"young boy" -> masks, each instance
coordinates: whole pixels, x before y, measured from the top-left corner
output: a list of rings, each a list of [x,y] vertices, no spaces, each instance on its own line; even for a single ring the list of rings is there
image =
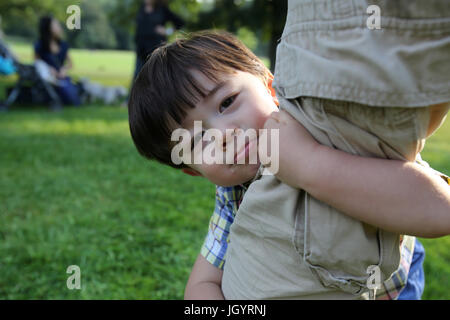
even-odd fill
[[[202,120],[204,128],[216,128],[226,134],[226,129],[257,129],[274,127],[279,122],[280,138],[280,178],[290,182],[294,188],[280,182],[278,191],[287,194],[297,192],[299,188],[323,198],[332,199],[335,205],[362,220],[400,234],[412,234],[427,237],[434,237],[448,234],[450,230],[448,212],[450,208],[450,196],[443,180],[416,164],[391,160],[371,159],[353,156],[318,144],[297,121],[284,112],[277,113],[276,99],[270,87],[270,73],[258,58],[233,37],[227,34],[203,33],[158,49],[143,67],[132,89],[129,110],[130,130],[138,151],[148,158],[157,160],[192,175],[201,175],[219,186],[252,186],[262,179],[249,184],[257,175],[260,164],[173,164],[171,150],[174,144],[171,140],[171,132],[179,127],[193,131],[194,121]],[[223,298],[221,287],[222,271],[200,256],[195,264],[186,293],[187,298]],[[341,165],[354,164],[352,171],[342,169],[339,179],[332,179],[324,185],[315,182],[332,175],[337,161]],[[276,222],[280,213],[296,218],[280,204],[274,212],[270,222],[274,227],[281,226]],[[289,252],[280,263],[290,268],[299,262]],[[290,140],[295,141],[295,149],[301,151],[301,157],[290,150],[293,146],[288,144]],[[289,292],[282,297],[297,297],[303,288],[297,287],[298,293]],[[255,274],[265,270],[256,268],[242,272]],[[314,287],[318,285],[316,277],[312,272],[310,277]],[[270,292],[265,292],[267,297],[281,298],[278,292],[272,296]],[[390,176],[391,183],[387,185],[382,180]],[[361,296],[361,292],[352,295],[347,294],[339,297]],[[349,197],[349,193],[354,195],[356,189],[358,193],[358,198]],[[370,186],[361,185],[361,176]],[[271,286],[275,288],[281,283],[272,282]],[[272,204],[261,201],[261,207]],[[426,213],[431,204],[434,210]],[[332,247],[333,243],[325,243],[324,246]],[[281,278],[283,270],[277,270]],[[245,153],[246,160],[251,151]],[[248,251],[254,248],[241,248]],[[182,142],[191,145],[191,141]],[[343,291],[337,287],[336,292]],[[374,209],[374,198],[377,202]]]

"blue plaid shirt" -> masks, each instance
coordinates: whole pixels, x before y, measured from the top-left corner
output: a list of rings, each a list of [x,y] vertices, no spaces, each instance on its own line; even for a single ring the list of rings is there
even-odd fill
[[[223,269],[229,238],[230,227],[233,222],[241,201],[245,192],[245,187],[240,185],[239,186],[227,187],[216,186],[216,195],[215,208],[209,224],[209,230],[201,249],[201,253],[208,262],[221,269]]]

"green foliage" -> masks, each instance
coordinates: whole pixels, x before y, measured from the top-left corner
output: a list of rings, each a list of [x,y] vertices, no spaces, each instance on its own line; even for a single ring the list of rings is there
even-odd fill
[[[83,1],[80,6],[82,18],[81,30],[67,30],[69,43],[74,47],[81,48],[112,49],[116,48],[117,44],[115,33],[108,20],[108,17],[100,3],[95,1]]]
[[[420,239],[425,248],[425,260],[424,264],[425,278],[425,284],[424,299],[430,299],[449,300],[450,296],[448,288],[450,288],[450,237],[448,237],[437,239]],[[447,134],[450,135],[450,126],[446,124]],[[449,167],[445,173],[449,174]],[[449,159],[448,155],[446,159]]]
[[[36,1],[30,0],[26,1],[18,0],[9,1],[8,5],[0,5],[3,23],[2,24],[6,34],[22,36],[32,40],[36,40],[38,36],[38,24],[40,16],[51,14],[60,21],[65,30],[66,19],[70,16],[66,11],[68,6],[75,4],[80,6],[81,10],[81,30],[66,30],[67,39],[71,46],[82,48],[94,48],[107,49],[117,47],[117,43],[115,33],[109,22],[109,18],[106,12],[109,3],[98,1],[78,0],[74,1],[70,0],[48,0]],[[27,20],[27,24],[22,22]]]
[[[2,19],[2,27],[7,34],[22,36],[31,39],[36,39],[38,35],[38,22],[40,17],[44,15],[51,14],[61,21],[65,22],[67,15],[66,10],[69,5],[76,4],[80,4],[80,0],[10,0],[6,1],[0,1],[0,12]]]
[[[143,0],[16,0],[11,0],[6,3],[0,2],[0,11],[3,17],[3,26],[7,34],[23,36],[34,40],[37,36],[37,28],[38,20],[41,15],[51,13],[64,24],[68,16],[65,11],[69,4],[77,4],[81,6],[82,30],[67,30],[67,38],[72,47],[97,49],[112,48],[131,50],[134,45],[133,40],[137,11]],[[286,16],[286,0],[275,1],[257,0],[218,0],[214,1],[180,0],[167,1],[170,8],[187,22],[184,31],[192,31],[215,28],[223,29],[241,36],[252,49],[269,58],[273,67],[275,52],[276,40],[280,37]]]
[[[125,37],[125,34],[128,34],[130,39],[126,41],[130,41],[135,31],[136,16],[139,8],[143,0],[125,0],[115,2],[115,4],[110,6],[107,11],[110,22],[122,37]],[[201,8],[201,4],[195,0],[173,0],[168,2],[169,8],[174,12],[185,20],[189,24],[196,21],[198,13]]]
[[[236,35],[250,50],[254,51],[256,48],[258,44],[258,40],[254,32],[245,27],[240,27],[242,28],[239,28]]]
[[[190,28],[194,30],[199,29],[220,28],[236,34],[243,27],[253,31],[256,35],[260,45],[269,44],[263,49],[268,50],[262,54],[270,58],[270,66],[273,70],[275,63],[275,58],[277,41],[281,36],[285,23],[287,12],[287,0],[276,1],[256,0],[247,1],[245,0],[216,0],[213,7],[209,10],[200,12],[197,21],[190,24]],[[261,53],[263,48],[257,48],[257,51]]]

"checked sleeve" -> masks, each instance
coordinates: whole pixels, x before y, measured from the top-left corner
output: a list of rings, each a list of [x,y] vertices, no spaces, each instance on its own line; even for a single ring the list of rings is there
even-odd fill
[[[244,193],[244,188],[241,186],[226,187],[216,186],[215,207],[209,223],[209,228],[200,252],[203,257],[214,266],[220,269],[223,269],[225,261],[225,257],[229,240],[229,234],[231,225],[233,222],[241,200]]]

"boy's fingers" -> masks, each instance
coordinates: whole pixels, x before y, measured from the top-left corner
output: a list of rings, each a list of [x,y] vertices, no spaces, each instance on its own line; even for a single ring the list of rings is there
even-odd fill
[[[264,128],[268,129],[281,128],[279,127],[283,124],[286,124],[286,120],[284,118],[283,120],[283,115],[280,113],[283,111],[275,111],[277,112],[272,112],[268,118],[265,123]]]

